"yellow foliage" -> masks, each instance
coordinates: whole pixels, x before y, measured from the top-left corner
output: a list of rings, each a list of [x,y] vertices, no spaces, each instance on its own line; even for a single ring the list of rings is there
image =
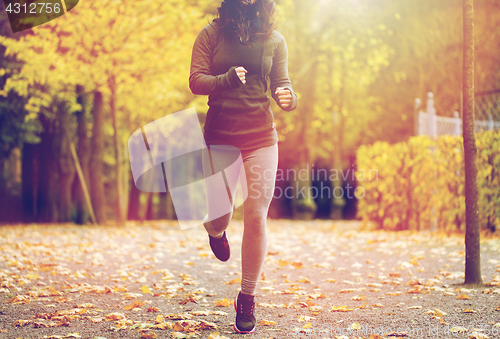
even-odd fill
[[[447,231],[464,229],[465,223],[464,172],[463,141],[461,137],[453,136],[442,136],[434,140],[424,136],[411,137],[407,142],[390,145],[384,142],[378,142],[370,146],[361,146],[357,151],[358,172],[377,171],[378,175],[370,178],[367,174],[359,183],[365,194],[359,203],[359,214],[364,220],[378,223],[380,229],[395,230],[414,230],[429,229],[432,223],[436,223],[438,228]],[[500,188],[500,174],[496,169],[500,168],[500,132],[488,132],[477,133],[478,160],[479,213],[482,227],[500,224],[500,199],[497,193]]]

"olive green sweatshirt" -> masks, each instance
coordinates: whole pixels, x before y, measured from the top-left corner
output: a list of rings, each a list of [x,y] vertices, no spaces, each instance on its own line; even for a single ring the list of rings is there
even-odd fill
[[[204,130],[205,141],[207,145],[221,144],[235,146],[242,150],[270,146],[278,142],[278,138],[273,113],[270,107],[270,98],[266,95],[269,79],[273,98],[279,104],[278,99],[275,93],[277,87],[288,88],[292,94],[292,103],[283,110],[289,111],[295,109],[298,103],[297,96],[293,90],[289,79],[287,62],[288,54],[285,38],[275,30],[267,41],[260,38],[250,41],[250,46],[243,44],[237,36],[229,36],[217,27],[216,20],[204,27],[197,37],[193,47],[189,83],[192,93],[200,95],[209,95],[207,115]],[[245,85],[241,82],[234,69],[240,66],[244,67],[247,71]]]

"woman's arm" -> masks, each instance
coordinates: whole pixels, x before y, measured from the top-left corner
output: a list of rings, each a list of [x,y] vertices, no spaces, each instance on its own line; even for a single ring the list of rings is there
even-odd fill
[[[204,28],[198,35],[195,41],[192,52],[191,64],[189,82],[189,86],[193,94],[202,95],[207,95],[216,94],[226,90],[232,89],[243,85],[236,71],[236,66],[231,67],[227,73],[221,75],[213,76],[210,71],[211,59],[213,48],[210,43],[207,28]]]
[[[291,82],[288,75],[288,52],[286,42],[284,38],[280,34],[281,40],[276,49],[270,74],[272,96],[277,103],[282,109],[286,111],[290,111],[294,109],[298,106],[298,99],[296,94],[292,88]],[[291,101],[288,106],[284,107],[280,104],[280,94],[279,92],[283,89],[289,89],[291,96]],[[281,89],[277,92],[277,88]]]

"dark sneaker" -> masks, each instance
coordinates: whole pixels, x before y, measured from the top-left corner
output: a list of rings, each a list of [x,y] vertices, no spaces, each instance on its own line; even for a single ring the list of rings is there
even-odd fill
[[[215,238],[209,235],[209,240],[210,246],[214,254],[219,260],[223,261],[227,261],[230,257],[230,249],[228,241],[226,237],[226,233],[225,230],[221,238]]]
[[[256,319],[254,315],[254,309],[255,305],[254,300],[254,296],[252,295],[243,294],[240,292],[237,298],[234,302],[236,313],[236,319],[234,324],[234,328],[236,332],[241,333],[254,333],[256,324]]]

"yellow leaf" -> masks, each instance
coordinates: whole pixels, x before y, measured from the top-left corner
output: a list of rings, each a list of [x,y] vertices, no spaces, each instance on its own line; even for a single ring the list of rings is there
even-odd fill
[[[360,295],[352,297],[352,300],[361,301],[365,300],[367,298],[364,295],[360,294]]]
[[[110,313],[105,316],[105,320],[107,321],[111,321],[122,320],[126,318],[122,313]]]
[[[241,283],[241,278],[238,278],[234,279],[230,281],[225,283],[226,284],[237,284]]]
[[[291,263],[289,262],[291,261],[285,261],[280,259],[278,262],[278,265],[281,266],[285,266]]]
[[[148,294],[152,294],[152,293],[147,285],[144,285],[141,287],[142,293],[146,294],[150,293]]]
[[[469,330],[463,327],[456,326],[449,329],[449,331],[453,333],[463,333]]]
[[[298,321],[301,322],[312,320],[317,319],[314,317],[301,315],[299,316],[298,317]]]
[[[436,308],[433,310],[436,312],[436,316],[440,318],[448,314]]]
[[[228,307],[232,305],[233,303],[234,302],[228,299],[224,298],[222,299],[218,299],[220,300],[215,301],[215,306],[220,307]]]
[[[330,312],[346,312],[354,310],[351,308],[346,307],[348,306],[331,306],[331,308]]]
[[[301,328],[305,329],[312,328],[312,324],[310,323],[308,323]]]
[[[177,332],[181,332],[184,331],[184,327],[178,320],[173,326],[173,330]]]
[[[403,293],[401,292],[387,292],[386,295],[397,296],[401,295]]]
[[[143,332],[141,336],[141,338],[146,338],[150,339],[153,338],[157,338],[157,335],[153,332]]]
[[[293,266],[297,269],[302,269],[304,267],[303,263],[299,262],[293,262],[292,265]]]
[[[467,295],[465,294],[461,294],[457,296],[456,299],[464,300],[469,299],[471,298]]]
[[[32,321],[28,320],[18,320],[13,323],[13,326],[22,327],[30,323]]]
[[[117,286],[113,288],[113,291],[116,292],[127,292],[127,288],[124,286]]]
[[[157,316],[155,320],[155,323],[159,324],[160,323],[164,322],[164,316],[160,314],[160,315]]]
[[[214,332],[210,334],[207,339],[229,339],[228,337],[224,336],[220,336],[218,332]]]
[[[259,324],[259,325],[263,326],[267,326],[276,325],[276,322],[275,321],[261,320]]]
[[[173,325],[171,323],[163,322],[158,324],[157,323],[156,328],[164,330],[169,329],[173,329]]]
[[[361,328],[361,325],[360,324],[356,322],[357,323],[352,323],[348,328],[348,330],[356,330]]]
[[[140,307],[146,303],[144,301],[143,303],[140,299],[136,299],[130,304],[125,306],[124,309],[127,310],[132,310],[132,309]]]

